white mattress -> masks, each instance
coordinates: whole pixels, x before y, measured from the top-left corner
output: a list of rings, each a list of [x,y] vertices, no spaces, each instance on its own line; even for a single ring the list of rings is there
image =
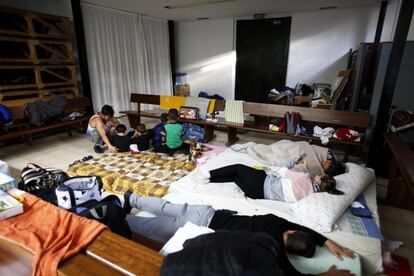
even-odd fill
[[[245,197],[235,183],[210,183],[205,185],[196,183],[192,173],[177,181],[171,184],[170,188],[170,192],[183,194],[203,201],[210,204],[217,209],[227,209],[236,210],[241,215],[252,215],[267,214],[271,213],[284,218],[295,223],[299,223],[290,210],[290,203],[267,200],[254,200]],[[377,239],[357,235],[336,229],[329,233],[322,233],[328,238],[338,243],[351,249],[361,257],[363,271],[367,273],[378,273],[382,271],[381,242]],[[210,170],[237,163],[244,164],[249,166],[264,165],[253,159],[247,154],[235,152],[229,149],[201,165],[206,169]],[[376,196],[376,186],[374,181],[364,192],[367,203],[378,223],[378,218]]]

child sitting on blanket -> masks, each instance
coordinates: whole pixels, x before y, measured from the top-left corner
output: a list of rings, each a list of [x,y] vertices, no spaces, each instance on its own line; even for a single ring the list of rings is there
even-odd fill
[[[248,197],[255,199],[266,199],[289,202],[296,202],[311,194],[319,192],[326,192],[333,195],[341,195],[344,193],[336,189],[336,182],[334,178],[325,174],[312,176],[306,173],[297,172],[290,170],[296,162],[292,162],[288,167],[279,167],[267,174],[265,171],[252,168],[241,164],[231,165],[214,170],[208,171],[200,167],[196,170],[195,175],[202,183],[206,184],[210,182],[235,182]],[[306,168],[307,167],[305,159],[298,162]]]
[[[134,132],[129,133],[129,135],[131,135],[132,140],[132,144],[137,144],[138,150],[141,151],[148,150],[149,148],[149,144],[151,137],[151,132],[147,130],[146,125],[144,124],[139,124],[136,128]]]
[[[165,147],[166,137],[165,127],[164,127],[168,120],[168,114],[163,112],[160,116],[160,123],[156,125],[153,129],[153,147],[155,152],[162,152]]]
[[[168,122],[164,126],[166,133],[166,145],[165,150],[169,155],[173,155],[177,151],[181,151],[186,154],[189,154],[189,145],[182,142],[183,129],[182,125],[177,122],[178,116],[178,110],[174,108],[169,110],[168,115]]]
[[[118,148],[118,152],[125,152],[129,151],[130,145],[131,143],[132,145],[132,139],[126,133],[126,126],[122,124],[118,124],[115,128],[116,134],[114,134],[110,136],[110,140],[111,144],[117,148]]]

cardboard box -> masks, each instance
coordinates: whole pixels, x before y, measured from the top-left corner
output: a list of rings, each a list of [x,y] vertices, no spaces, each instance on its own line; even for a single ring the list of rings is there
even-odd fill
[[[190,94],[190,90],[189,85],[176,85],[174,86],[175,96],[189,96]]]
[[[4,192],[0,191],[0,220],[3,220],[13,216],[23,213],[23,204],[15,199],[15,198]]]
[[[12,188],[17,188],[17,183],[15,179],[5,174],[1,173],[0,174],[0,190],[5,192]]]

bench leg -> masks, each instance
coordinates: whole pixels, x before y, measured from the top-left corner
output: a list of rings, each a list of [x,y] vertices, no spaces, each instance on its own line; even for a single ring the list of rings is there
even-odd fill
[[[65,130],[67,133],[69,137],[73,137],[73,135],[71,131],[70,127],[66,127]]]
[[[237,128],[229,127],[227,127],[227,142],[226,146],[230,146],[237,142],[239,139],[239,137],[237,137]]]
[[[212,125],[205,125],[204,130],[205,128],[205,135],[204,142],[207,143],[216,137],[216,135],[214,133],[214,126]]]
[[[141,116],[128,114],[128,119],[130,127],[135,129],[141,122],[140,117]]]
[[[34,145],[33,144],[33,142],[31,134],[26,134],[28,135],[24,135],[24,139],[26,143],[30,146]]]

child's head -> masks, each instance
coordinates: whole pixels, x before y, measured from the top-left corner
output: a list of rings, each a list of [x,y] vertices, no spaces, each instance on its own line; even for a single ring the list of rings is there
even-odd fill
[[[346,169],[346,168],[342,162],[327,160],[326,160],[322,162],[322,166],[325,173],[326,174],[333,177],[337,175],[345,173]]]
[[[300,231],[289,231],[284,231],[283,236],[286,252],[293,254],[299,255],[308,258],[310,258],[314,256],[316,248],[316,244],[311,234],[306,232]]]
[[[126,130],[126,126],[122,124],[118,124],[115,128],[117,134],[125,134]]]
[[[176,121],[178,117],[178,110],[174,108],[173,108],[169,110],[168,113],[168,120],[171,121]]]
[[[336,189],[336,180],[331,176],[325,174],[321,176],[320,177],[317,181],[319,184],[321,191],[322,192],[326,192],[330,194],[336,195],[340,195],[345,194],[341,191]]]
[[[146,130],[146,125],[144,124],[140,124],[136,127],[136,131],[140,134],[145,134]]]
[[[160,121],[163,123],[167,123],[168,119],[168,114],[166,113],[162,113],[160,116]]]

